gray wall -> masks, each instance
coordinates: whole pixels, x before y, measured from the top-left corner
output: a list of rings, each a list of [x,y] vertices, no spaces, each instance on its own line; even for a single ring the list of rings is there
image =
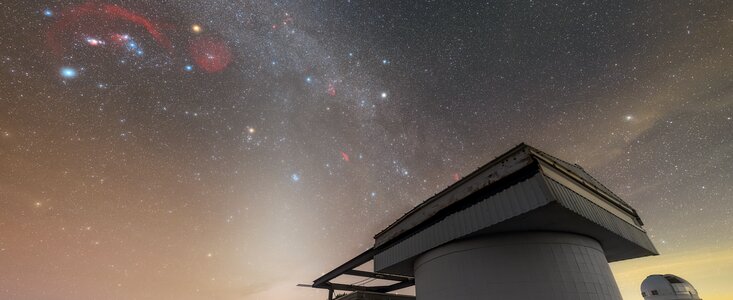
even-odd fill
[[[621,296],[601,247],[594,239],[574,234],[547,232],[530,232],[491,236],[486,236],[464,241],[453,242],[430,251],[419,257],[415,264],[416,291],[418,300],[473,300],[482,299],[523,300],[527,299],[558,300],[586,299],[591,300],[621,300]]]

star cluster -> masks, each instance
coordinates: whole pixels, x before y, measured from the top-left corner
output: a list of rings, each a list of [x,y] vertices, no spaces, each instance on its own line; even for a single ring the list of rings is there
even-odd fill
[[[512,1],[505,2],[337,1],[306,3],[299,1],[60,1],[12,2],[1,12],[4,31],[0,38],[0,234],[0,299],[323,299],[323,293],[294,286],[313,279],[368,247],[374,234],[420,202],[521,141],[581,165],[638,210],[662,256],[702,262],[681,276],[691,281],[706,299],[728,299],[733,291],[725,282],[733,272],[730,232],[733,221],[733,77],[733,6],[726,1],[637,3]],[[625,298],[638,299],[638,285],[647,273],[672,272],[652,260],[642,259],[613,265]]]

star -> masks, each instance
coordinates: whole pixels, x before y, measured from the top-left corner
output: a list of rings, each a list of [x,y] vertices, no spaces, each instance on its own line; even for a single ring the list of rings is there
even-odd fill
[[[97,46],[104,45],[105,43],[104,41],[93,37],[88,37],[84,40],[86,41],[88,45],[93,46]]]
[[[196,4],[191,1],[85,1],[8,2],[3,26],[19,31],[4,35],[0,64],[6,85],[1,96],[11,107],[0,119],[1,193],[17,198],[18,204],[0,212],[2,221],[28,229],[0,247],[0,253],[19,262],[8,269],[17,282],[2,291],[17,298],[34,298],[33,281],[52,282],[75,270],[63,261],[83,257],[99,263],[99,282],[82,282],[77,289],[58,289],[58,298],[95,298],[98,286],[118,287],[118,298],[139,298],[139,291],[126,287],[163,276],[171,279],[145,293],[157,297],[177,288],[175,282],[190,282],[182,293],[205,293],[208,298],[227,298],[225,284],[245,288],[247,278],[262,278],[272,290],[240,296],[252,300],[263,294],[311,300],[323,295],[294,290],[281,283],[315,279],[293,273],[269,259],[295,255],[282,261],[300,261],[300,253],[315,253],[326,243],[337,257],[347,257],[356,245],[360,249],[372,233],[422,201],[464,178],[474,169],[522,140],[594,169],[613,190],[637,205],[664,254],[727,245],[724,233],[705,229],[731,227],[733,212],[723,196],[727,175],[733,173],[730,154],[722,146],[733,139],[725,49],[718,30],[733,6],[708,4],[642,6],[597,3],[593,7],[569,2],[562,5],[566,18],[534,13],[559,9],[550,3],[517,1],[510,9],[466,0],[458,10],[444,5],[375,5],[353,1],[316,8],[279,1],[260,3],[217,1]],[[312,254],[298,273],[320,273],[335,262]],[[171,268],[167,260],[147,260],[146,252],[171,253],[181,268]],[[245,259],[246,267],[234,274],[221,262]],[[680,210],[697,222],[680,224],[674,217]],[[59,272],[33,274],[23,270],[46,269],[45,260]],[[636,296],[638,282],[618,282]],[[301,238],[311,230],[323,235],[323,240]],[[281,241],[297,242],[299,252],[281,246]],[[119,210],[125,217],[110,218],[107,209]],[[696,195],[700,200],[689,206],[684,195]],[[504,18],[482,23],[486,16],[506,14]],[[628,265],[647,270],[648,264],[641,260]],[[491,44],[477,37],[477,33],[490,33]],[[687,10],[696,12],[701,18],[683,18]],[[352,231],[343,220],[364,225]],[[183,244],[193,251],[168,251]],[[674,248],[685,239],[691,242],[682,249]],[[184,225],[146,231],[159,225]],[[429,34],[414,34],[428,25]],[[24,255],[20,249],[33,249],[33,255]],[[192,274],[175,273],[180,269],[194,270]]]
[[[199,24],[193,24],[191,27],[191,31],[195,33],[199,33],[202,32],[203,29],[202,28]]]
[[[78,75],[78,73],[76,69],[71,67],[62,67],[59,72],[60,76],[66,79],[72,79],[77,77]]]

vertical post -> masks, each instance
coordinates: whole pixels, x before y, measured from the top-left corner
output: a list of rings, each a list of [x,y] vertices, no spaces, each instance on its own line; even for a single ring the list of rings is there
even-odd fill
[[[333,289],[329,289],[329,293],[328,300],[333,300],[333,295],[334,291]]]

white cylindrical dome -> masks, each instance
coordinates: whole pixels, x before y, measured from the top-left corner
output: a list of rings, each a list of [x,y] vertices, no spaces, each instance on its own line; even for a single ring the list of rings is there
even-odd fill
[[[670,274],[661,275],[655,274],[647,277],[641,284],[641,293],[645,300],[678,300],[687,299],[700,300],[699,296],[695,288],[687,281],[677,276]]]
[[[498,235],[482,236],[468,240],[453,242],[429,251],[418,258],[414,265],[416,285],[416,295],[418,300],[464,300],[487,299],[518,300],[534,299],[555,300],[580,299],[601,300],[622,300],[621,296],[600,244],[592,238],[575,234],[551,232],[527,232]]]

